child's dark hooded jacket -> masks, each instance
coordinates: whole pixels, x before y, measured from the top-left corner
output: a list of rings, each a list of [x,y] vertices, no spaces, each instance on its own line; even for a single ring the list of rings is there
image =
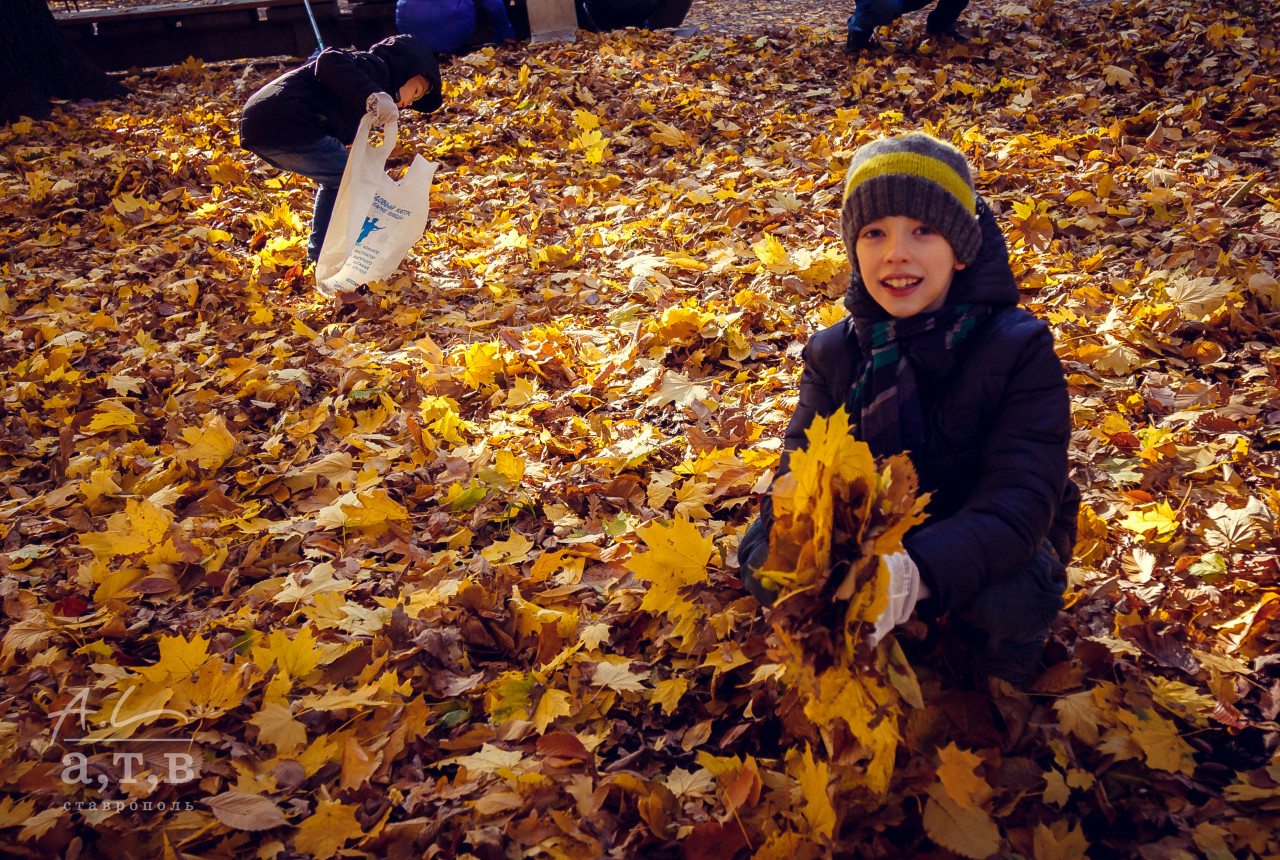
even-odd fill
[[[1061,560],[1069,559],[1075,541],[1079,491],[1068,476],[1069,403],[1064,374],[1047,324],[1016,304],[1019,298],[1002,234],[987,204],[977,201],[983,243],[973,263],[955,274],[945,304],[989,305],[993,312],[959,348],[911,355],[925,422],[925,445],[911,457],[920,474],[921,489],[932,492],[928,520],[910,533],[903,543],[942,611],[964,604],[989,585],[1013,575],[1028,564],[1047,536]],[[806,447],[805,433],[815,416],[828,416],[845,404],[863,360],[852,319],[877,320],[888,318],[864,287],[856,265],[845,302],[852,316],[815,334],[806,345],[798,405],[785,436],[786,451]],[[743,537],[738,552],[743,564],[767,538],[772,516],[767,496],[759,519]],[[788,469],[785,456],[779,475]]]
[[[442,104],[440,72],[434,55],[426,44],[411,36],[397,35],[378,42],[367,51],[324,50],[313,60],[274,79],[252,95],[241,112],[241,145],[247,148],[270,146],[298,146],[331,136],[348,146],[352,143],[370,95],[383,91],[395,99],[401,86],[416,75],[424,75],[431,84],[431,90],[410,107],[424,114],[438,109]]]

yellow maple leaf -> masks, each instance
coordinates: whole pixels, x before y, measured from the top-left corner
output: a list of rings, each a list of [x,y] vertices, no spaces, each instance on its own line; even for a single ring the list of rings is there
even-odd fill
[[[92,472],[87,480],[81,481],[78,488],[80,493],[84,496],[86,503],[92,504],[102,497],[121,493],[121,488],[115,480],[115,471],[110,468],[100,468]]]
[[[174,518],[170,512],[157,506],[147,499],[140,500],[128,499],[124,510],[107,517],[105,531],[80,534],[80,543],[91,551],[98,559],[146,552],[162,542]]]
[[[770,554],[761,572],[763,580],[799,589],[812,585],[830,569],[834,524],[834,507],[837,494],[847,495],[847,488],[866,485],[876,480],[875,462],[868,447],[850,436],[848,415],[841,409],[828,419],[817,418],[807,431],[808,447],[792,454],[790,472],[775,482],[773,493],[775,523],[770,542]],[[870,493],[862,493],[850,515],[856,520],[865,520],[871,499]]]
[[[1046,785],[1042,795],[1045,802],[1054,804],[1061,807],[1069,801],[1071,792],[1062,773],[1055,768],[1051,768],[1043,774]]]
[[[716,320],[716,315],[696,307],[677,306],[666,309],[655,322],[646,327],[658,334],[661,341],[666,343],[677,342],[690,343],[702,333],[703,329],[714,324]]]
[[[649,135],[652,141],[678,148],[691,147],[693,143],[687,134],[678,128],[654,118],[651,123],[657,131]]]
[[[1127,530],[1144,535],[1158,543],[1170,540],[1180,525],[1177,513],[1168,503],[1162,502],[1156,504],[1141,507],[1131,511],[1119,525]]]
[[[150,682],[158,686],[169,686],[180,680],[186,680],[198,669],[211,659],[208,653],[209,641],[198,636],[188,641],[180,636],[162,636],[159,644],[160,658],[155,665],[140,668],[137,673]]]
[[[1093,691],[1086,690],[1080,692],[1061,696],[1054,704],[1054,709],[1058,714],[1059,722],[1063,729],[1075,735],[1091,747],[1099,742],[1098,726],[1101,718]]]
[[[114,684],[119,691],[103,700],[101,710],[90,719],[98,727],[84,736],[93,739],[129,737],[139,728],[161,719],[174,720],[181,725],[189,721],[185,712],[166,707],[173,695],[173,688],[163,684],[143,683],[139,685],[137,676],[126,676]]]
[[[531,694],[538,682],[534,674],[518,671],[510,671],[502,674],[488,686],[485,696],[485,707],[495,725],[513,718],[527,718],[531,704]]]
[[[607,662],[603,662],[596,665],[591,681],[591,685],[612,689],[618,692],[646,693],[647,689],[642,682],[642,676],[633,672],[625,665],[617,665]]]
[[[145,217],[150,217],[159,211],[159,206],[143,198],[138,197],[129,191],[114,197],[111,201],[113,207],[122,215],[129,215],[141,211]]]
[[[689,680],[682,678],[672,678],[657,682],[653,691],[650,696],[650,701],[662,708],[664,713],[668,716],[674,712],[680,700],[689,687]]]
[[[473,388],[482,389],[493,385],[498,375],[505,373],[505,364],[499,353],[499,346],[495,343],[477,343],[463,348],[462,353],[464,371],[463,380]]]
[[[320,510],[316,515],[316,522],[322,528],[366,528],[383,524],[396,520],[409,520],[409,515],[404,506],[389,497],[386,491],[381,489],[372,489],[364,492],[349,492],[340,497],[332,504]]]
[[[89,434],[108,432],[120,429],[130,429],[136,427],[138,419],[136,414],[121,402],[114,400],[108,400],[101,404],[91,420],[84,426],[84,433]]]
[[[322,694],[304,696],[299,699],[299,703],[308,709],[319,711],[330,711],[356,708],[361,709],[373,707],[395,707],[403,704],[402,700],[390,693],[405,693],[407,689],[395,687],[395,673],[387,673],[380,681],[366,684],[355,690],[348,690],[341,687],[329,689]]]
[[[170,703],[173,708],[184,711],[190,719],[204,719],[217,717],[240,705],[246,692],[241,681],[241,673],[229,668],[218,658],[205,663],[197,670],[194,678],[185,679],[174,686],[174,695]]]
[[[230,433],[222,416],[217,413],[211,413],[200,428],[185,428],[180,435],[189,446],[177,454],[178,458],[184,461],[195,461],[203,468],[213,470],[218,468],[231,456],[236,444],[235,436]]]
[[[540,734],[545,734],[548,728],[559,718],[571,716],[573,712],[573,703],[576,697],[565,691],[549,688],[541,696],[532,716],[532,720],[535,730]]]
[[[56,180],[54,175],[43,171],[33,171],[25,175],[28,185],[28,193],[31,201],[38,202],[42,200],[48,195]]]
[[[678,517],[667,526],[654,521],[636,529],[637,534],[649,548],[648,552],[632,556],[624,565],[640,578],[650,581],[650,586],[641,603],[640,609],[652,612],[665,612],[676,604],[679,588],[705,581],[707,564],[715,550],[712,539],[701,535],[692,521]]]
[[[582,150],[587,164],[596,164],[601,162],[608,145],[608,141],[599,130],[586,130],[571,142],[571,148]]]
[[[481,469],[477,472],[477,476],[484,482],[494,486],[507,487],[517,486],[524,476],[526,469],[526,461],[510,451],[501,448],[494,455],[493,463],[489,466]],[[524,380],[516,380],[518,384]]]
[[[829,792],[830,773],[827,762],[815,759],[810,747],[806,745],[803,754],[793,750],[788,753],[788,764],[801,788],[805,800],[802,812],[812,831],[821,841],[831,840],[838,819]]]
[[[794,268],[790,256],[779,240],[771,234],[766,234],[752,245],[752,250],[767,269],[775,274],[789,274]]]
[[[308,855],[318,860],[327,860],[335,855],[350,840],[360,838],[365,835],[356,818],[357,808],[336,802],[325,797],[320,799],[313,814],[299,826],[294,839],[294,849],[304,855]]]
[[[517,586],[512,586],[510,607],[516,618],[517,632],[522,636],[537,634],[546,624],[554,625],[559,635],[566,639],[572,637],[578,626],[578,612],[573,609],[566,611],[546,608],[523,599]]]
[[[1121,722],[1129,727],[1132,739],[1141,749],[1147,765],[1155,769],[1191,776],[1197,767],[1192,748],[1181,737],[1175,724],[1147,708],[1139,708],[1132,712],[1121,710],[1117,712]]]
[[[492,564],[517,564],[528,559],[535,544],[523,535],[516,533],[506,540],[496,541],[481,551],[481,555]]]
[[[268,669],[274,663],[282,674],[292,679],[303,679],[319,665],[320,656],[312,630],[309,626],[295,632],[282,628],[273,629],[263,642],[254,646],[251,655],[253,663],[263,670]]]
[[[1033,841],[1034,860],[1087,860],[1087,850],[1090,844],[1087,840],[1080,824],[1073,825],[1067,821],[1058,819],[1048,824],[1040,823],[1035,826]],[[1222,856],[1231,856],[1229,851]]]
[[[1132,71],[1113,65],[1107,65],[1104,69],[1107,85],[1112,86],[1119,84],[1126,87],[1133,83],[1137,77]]]
[[[940,763],[936,771],[939,780],[948,795],[961,807],[972,807],[980,805],[991,795],[992,789],[983,777],[974,771],[982,766],[983,760],[976,754],[959,748],[952,742],[939,751]]]
[[[833,280],[839,275],[844,274],[846,283],[849,266],[843,251],[831,247],[819,252],[813,252],[803,248],[794,255],[793,260],[796,274],[810,286],[820,286]]]
[[[494,773],[498,774],[509,773],[520,767],[524,759],[524,755],[519,749],[507,750],[489,743],[484,743],[478,752],[465,756],[458,757],[451,763],[466,767],[470,771],[481,773]]]
[[[0,828],[5,828],[23,824],[35,814],[35,800],[17,800],[10,796],[0,797]]]
[[[273,745],[279,755],[287,755],[307,744],[307,737],[305,727],[293,717],[291,710],[287,706],[277,703],[268,703],[248,721],[259,728],[258,741]]]
[[[896,691],[870,672],[854,672],[843,666],[835,666],[823,672],[809,687],[804,713],[817,726],[828,726],[842,720],[869,756],[866,766],[865,785],[878,795],[888,789],[900,734]]]

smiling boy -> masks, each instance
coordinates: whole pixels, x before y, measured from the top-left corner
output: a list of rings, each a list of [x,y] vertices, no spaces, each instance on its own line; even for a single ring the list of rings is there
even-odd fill
[[[441,76],[433,53],[426,44],[409,35],[396,35],[374,44],[368,51],[324,50],[313,60],[270,81],[251,96],[241,112],[240,145],[274,167],[313,179],[317,185],[307,257],[314,262],[318,257],[334,207],[348,155],[361,118],[367,112],[373,113],[379,125],[398,118],[397,108],[409,108],[426,114],[441,107]]]
[[[1079,492],[1068,476],[1069,406],[1064,374],[1047,325],[1021,307],[1003,238],[988,205],[976,194],[965,157],[950,144],[919,132],[868,143],[857,151],[847,172],[841,214],[842,236],[854,270],[845,303],[851,315],[814,335],[805,347],[798,406],[784,438],[787,452],[804,446],[811,421],[846,407],[854,434],[879,458],[907,452],[920,476],[921,491],[931,493],[927,521],[907,535],[902,552],[884,559],[890,573],[890,602],[872,637],[878,639],[917,610],[931,622],[944,615],[974,652],[978,672],[1024,685],[1032,676],[1066,585],[1064,565],[1074,545]],[[767,557],[772,508],[766,496],[759,519],[744,533],[738,552],[745,586],[766,604],[775,596],[755,574]]]

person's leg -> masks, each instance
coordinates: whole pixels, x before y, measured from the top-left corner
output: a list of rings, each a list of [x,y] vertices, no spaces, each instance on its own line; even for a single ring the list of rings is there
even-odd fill
[[[575,0],[575,9],[577,20],[578,28],[589,32],[598,33],[602,31],[600,26],[593,18],[590,11],[585,4],[584,0]]]
[[[852,55],[872,45],[874,29],[891,23],[905,11],[908,3],[923,1],[921,0],[857,0],[854,14],[849,17],[847,22],[848,34],[846,45],[846,52]]]
[[[932,34],[947,35],[959,41],[967,41],[955,30],[955,24],[970,0],[938,0],[937,4],[928,17],[926,23],[926,32]]]
[[[960,621],[972,628],[975,664],[979,673],[1004,679],[1016,685],[1025,685],[1033,678],[1048,635],[1049,626],[1063,605],[1063,595],[1067,584],[1065,568],[1047,540],[1027,566],[1011,577],[984,590],[955,614]]]
[[[659,0],[586,0],[585,4],[590,17],[598,26],[600,31],[608,31],[630,27],[646,27],[649,16],[659,8]]]
[[[653,30],[679,27],[683,22],[692,4],[692,0],[663,0],[656,10],[650,14],[647,23],[648,28]]]
[[[330,221],[348,156],[347,148],[336,138],[327,136],[316,141],[298,146],[278,147],[265,147],[253,150],[259,157],[276,168],[301,175],[316,181],[318,186],[313,207],[312,227],[307,252],[308,260],[317,260]]]

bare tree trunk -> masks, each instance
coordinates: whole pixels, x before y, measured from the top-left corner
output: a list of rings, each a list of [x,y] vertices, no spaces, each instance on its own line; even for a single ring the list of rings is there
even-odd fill
[[[48,99],[104,99],[122,96],[127,92],[124,87],[97,68],[60,30],[45,0],[1,0],[0,5],[0,107],[0,123],[9,123],[24,115],[36,118],[46,116],[50,110]]]

